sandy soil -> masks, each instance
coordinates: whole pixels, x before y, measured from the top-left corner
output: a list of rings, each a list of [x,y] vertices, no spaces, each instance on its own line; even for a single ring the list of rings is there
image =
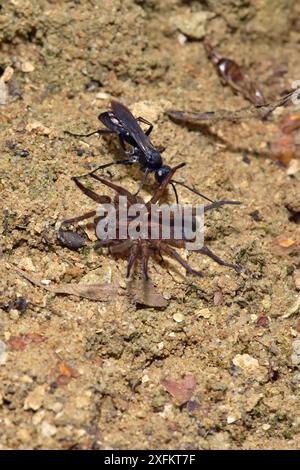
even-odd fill
[[[222,85],[204,51],[202,42],[205,32],[220,51],[246,66],[269,100],[289,89],[293,80],[300,79],[299,1],[295,0],[210,0],[206,2],[171,0],[12,1],[5,2],[0,11],[1,67],[13,66],[15,79],[4,104],[0,106],[1,163],[0,172],[1,204],[0,415],[1,425],[0,448],[87,449],[225,449],[300,448],[300,327],[299,312],[300,266],[299,226],[288,208],[299,212],[299,151],[288,168],[279,164],[269,151],[268,143],[277,131],[282,109],[268,122],[249,121],[238,124],[220,123],[191,130],[171,122],[165,114],[166,109],[206,110],[243,108],[248,102]],[[118,283],[125,292],[126,259],[116,259],[104,252],[96,253],[90,245],[73,252],[57,244],[56,233],[61,221],[95,207],[72,183],[71,176],[84,173],[87,169],[115,158],[119,151],[116,139],[92,137],[81,142],[62,133],[66,128],[80,133],[98,128],[97,114],[107,109],[110,99],[115,97],[155,124],[152,140],[158,146],[167,146],[164,157],[169,164],[188,163],[179,176],[211,197],[242,200],[242,207],[229,207],[212,213],[207,219],[207,243],[221,257],[243,264],[249,272],[240,275],[194,253],[187,256],[191,265],[204,271],[203,279],[196,278],[171,262],[167,268],[154,259],[149,266],[152,281],[169,301],[165,309],[138,307],[121,294],[112,302],[96,302],[71,296],[59,296],[33,285],[15,273],[14,265],[40,280],[47,279],[54,285],[83,282]],[[180,384],[186,374],[196,382],[188,401],[175,399],[162,379],[172,379]],[[112,169],[112,179],[134,191],[141,176],[138,170]],[[181,202],[199,203],[197,196],[181,189]],[[266,80],[284,66],[288,72],[270,85]],[[151,194],[153,181],[144,190]]]

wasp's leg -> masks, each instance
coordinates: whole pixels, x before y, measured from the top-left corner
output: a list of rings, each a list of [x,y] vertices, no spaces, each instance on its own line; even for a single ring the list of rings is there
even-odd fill
[[[149,127],[145,132],[145,133],[148,137],[150,135],[152,131],[154,126],[153,125],[152,123],[148,121],[144,118],[142,117],[138,117],[136,120],[139,122],[141,122],[149,126]]]

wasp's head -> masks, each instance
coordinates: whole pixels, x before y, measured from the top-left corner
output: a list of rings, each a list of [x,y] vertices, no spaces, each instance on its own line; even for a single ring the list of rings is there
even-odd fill
[[[161,166],[160,168],[156,170],[155,175],[156,180],[159,184],[162,183],[167,176],[171,170],[171,167],[170,167],[166,165],[165,166]]]

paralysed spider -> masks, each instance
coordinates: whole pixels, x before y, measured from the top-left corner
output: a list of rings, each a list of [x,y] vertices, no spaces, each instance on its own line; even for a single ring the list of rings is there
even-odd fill
[[[127,190],[105,179],[94,174],[90,174],[89,176],[106,186],[114,190],[115,194],[113,201],[107,196],[100,195],[84,185],[77,177],[73,177],[74,182],[83,192],[83,193],[96,202],[101,206],[110,202],[113,206],[115,210],[116,220],[116,230],[114,238],[99,239],[99,234],[97,230],[97,225],[100,220],[103,220],[104,216],[99,216],[99,211],[93,210],[80,216],[66,220],[62,223],[61,230],[70,225],[76,224],[80,221],[94,217],[94,223],[98,240],[94,248],[108,247],[111,254],[128,253],[127,277],[129,277],[133,266],[139,261],[141,261],[144,278],[148,280],[148,266],[149,258],[158,254],[163,261],[163,254],[172,257],[185,268],[188,272],[197,276],[202,276],[201,272],[192,268],[178,253],[174,248],[187,248],[187,243],[192,241],[185,236],[184,230],[180,236],[175,237],[175,219],[172,215],[169,220],[170,228],[170,237],[164,238],[164,222],[162,217],[159,217],[157,222],[153,222],[158,224],[158,237],[152,237],[153,219],[149,224],[151,208],[155,205],[159,208],[161,207],[160,202],[170,181],[177,169],[181,168],[185,164],[180,164],[173,168],[155,191],[149,201],[145,202],[140,196],[131,193]],[[130,237],[128,228],[129,224],[137,218],[137,216],[132,217],[127,213],[126,219],[120,217],[121,212],[122,197],[125,197],[128,208],[136,204],[141,205],[146,209],[146,216],[143,220],[147,222],[147,236],[135,238]],[[227,262],[223,260],[216,255],[204,244],[200,248],[192,251],[208,256],[220,265],[226,266],[234,269],[238,272],[243,271],[240,265]],[[227,204],[240,204],[235,201],[220,200],[208,205],[204,206],[204,213]],[[196,214],[194,208],[192,208],[192,221],[195,228],[196,225]],[[119,235],[126,225],[125,237]]]

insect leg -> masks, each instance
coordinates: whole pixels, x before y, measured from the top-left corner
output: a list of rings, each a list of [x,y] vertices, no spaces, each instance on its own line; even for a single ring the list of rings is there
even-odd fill
[[[146,182],[148,176],[150,172],[150,171],[147,167],[144,173],[143,177],[139,185],[138,191],[135,194],[134,192],[134,196],[137,196],[143,187]]]
[[[171,185],[174,191],[176,200],[176,204],[179,205],[179,200],[175,184],[171,181]]]
[[[149,279],[148,270],[148,265],[150,253],[149,252],[149,247],[146,245],[145,244],[142,248],[142,253],[143,271],[144,279],[147,281]]]
[[[126,148],[124,139],[119,135],[119,142],[122,149],[126,154]]]
[[[134,244],[136,245],[133,245],[130,253],[128,259],[127,272],[126,277],[128,278],[130,275],[131,270],[133,266],[136,262],[138,257],[138,245]]]
[[[124,160],[118,160],[105,164],[101,165],[97,167],[93,170],[89,172],[82,175],[76,177],[76,178],[80,178],[94,174],[96,172],[101,169],[105,169],[113,165],[118,164],[131,164],[135,163],[128,159]]]
[[[76,137],[89,137],[96,134],[101,135],[105,135],[114,134],[115,132],[108,129],[100,129],[98,130],[97,130],[87,134],[80,134],[74,133],[70,131],[64,131],[64,135],[65,134]]]
[[[225,200],[221,200],[205,206],[204,208],[204,212],[206,212],[222,206],[225,205],[238,205],[242,204],[238,201],[231,201]]]
[[[175,180],[171,180],[172,182],[184,187],[185,188],[196,194],[201,197],[207,200],[212,203],[214,203],[214,201],[213,201],[204,195],[193,188],[190,187],[186,185],[185,184]]]
[[[150,135],[152,131],[154,126],[153,125],[153,124],[148,121],[144,118],[142,117],[138,117],[136,120],[139,122],[141,122],[149,126],[149,127],[145,132],[145,133],[148,137]]]
[[[92,211],[90,211],[80,216],[70,219],[64,220],[61,225],[62,226],[68,225],[72,225],[77,223],[81,221],[95,216],[96,215],[96,211],[94,210]]]
[[[169,246],[163,246],[161,245],[160,249],[168,255],[174,258],[189,272],[197,276],[201,277],[204,275],[199,271],[195,270],[189,266],[189,265],[177,252],[177,251]]]
[[[213,253],[208,247],[205,246],[200,249],[194,251],[203,254],[209,257],[214,260],[214,261],[220,265],[229,267],[234,269],[238,272],[244,271],[241,265],[229,263],[223,260]]]
[[[72,177],[72,179],[82,192],[87,196],[92,199],[96,202],[100,204],[111,203],[111,198],[108,196],[99,195],[95,192],[89,188],[83,185],[78,179],[78,177]]]

